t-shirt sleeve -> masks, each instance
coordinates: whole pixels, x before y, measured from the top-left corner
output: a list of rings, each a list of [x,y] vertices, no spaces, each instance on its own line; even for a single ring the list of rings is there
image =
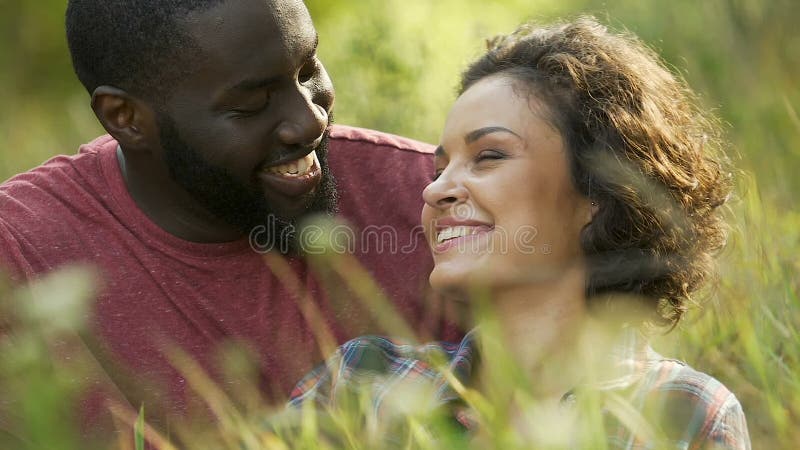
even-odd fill
[[[417,331],[436,340],[459,340],[464,335],[455,325],[443,301],[428,292],[428,278],[433,266],[432,256],[420,222],[420,215],[423,205],[422,193],[433,174],[433,158],[434,146],[409,139],[375,131],[337,125],[332,129],[329,147],[329,166],[338,186],[340,217],[351,227],[353,252],[397,309],[400,315]],[[370,324],[349,323],[342,320],[343,327],[357,331],[353,334],[384,334],[389,331]],[[349,304],[349,293],[344,292],[337,304]],[[345,313],[339,316],[346,319],[352,316]]]
[[[31,277],[33,270],[30,264],[25,257],[20,242],[20,237],[11,226],[0,217],[0,271],[6,276],[10,277],[13,283],[20,283]]]
[[[421,195],[433,172],[433,146],[408,139],[367,130],[339,127],[332,133],[329,162],[340,192],[340,206],[342,215],[358,227],[372,227],[391,226],[401,230],[405,233],[419,224],[420,213],[423,203]]]

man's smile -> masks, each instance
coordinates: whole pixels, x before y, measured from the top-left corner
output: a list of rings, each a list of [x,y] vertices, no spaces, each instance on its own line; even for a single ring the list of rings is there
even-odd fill
[[[315,150],[305,156],[289,162],[268,167],[263,170],[287,177],[301,177],[309,175],[315,164],[318,168],[318,161]]]
[[[282,164],[265,167],[258,172],[258,177],[266,186],[271,191],[281,194],[285,197],[295,198],[309,193],[314,190],[321,180],[321,172],[319,160],[315,150],[303,157]]]

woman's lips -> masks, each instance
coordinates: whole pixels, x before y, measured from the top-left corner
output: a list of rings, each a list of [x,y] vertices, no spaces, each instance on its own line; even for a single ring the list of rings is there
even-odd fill
[[[443,253],[453,248],[457,248],[463,251],[468,250],[478,250],[479,240],[485,237],[493,229],[490,225],[481,225],[461,225],[446,227],[437,227],[436,232],[435,240],[432,245],[434,253]]]

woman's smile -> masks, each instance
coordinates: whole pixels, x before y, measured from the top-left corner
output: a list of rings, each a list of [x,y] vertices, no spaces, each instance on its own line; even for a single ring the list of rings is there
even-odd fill
[[[435,231],[435,240],[432,245],[433,253],[441,253],[455,248],[461,251],[471,250],[473,254],[478,251],[478,246],[484,246],[488,238],[488,234],[492,231],[494,227],[490,225],[474,221],[460,221],[453,219],[443,219],[436,222]]]
[[[588,199],[578,193],[571,180],[568,157],[558,131],[547,121],[545,109],[535,96],[518,92],[513,79],[496,75],[476,83],[456,101],[446,122],[440,145],[435,154],[435,178],[422,194],[425,201],[422,217],[436,264],[430,279],[433,288],[448,289],[478,282],[500,287],[518,278],[571,265],[580,260],[580,230],[592,219]],[[549,250],[537,251],[536,245]]]

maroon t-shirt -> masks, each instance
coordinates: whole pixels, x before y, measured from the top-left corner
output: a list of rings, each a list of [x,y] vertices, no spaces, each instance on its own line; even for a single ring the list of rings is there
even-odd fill
[[[167,345],[177,344],[227,387],[239,380],[225,379],[215,362],[217,344],[231,339],[247,342],[252,352],[258,355],[264,390],[271,399],[287,394],[297,380],[322,359],[314,334],[291,291],[269,270],[262,255],[252,250],[247,239],[223,244],[203,244],[184,241],[160,229],[137,207],[125,186],[116,157],[117,143],[108,135],[82,146],[76,156],[59,156],[0,185],[0,259],[16,279],[33,279],[60,266],[85,262],[100,270],[103,285],[91,311],[91,341],[86,343],[115,386],[136,408],[142,400],[166,406],[166,414],[186,410],[187,383],[162,352]],[[336,126],[331,131],[329,162],[339,187],[341,217],[352,225],[354,253],[409,323],[435,329],[440,323],[432,305],[425,304],[423,293],[432,262],[419,226],[421,192],[433,171],[430,145],[364,129]],[[338,343],[362,334],[385,332],[331,271],[311,266],[309,261],[296,258],[286,260],[311,297]]]

